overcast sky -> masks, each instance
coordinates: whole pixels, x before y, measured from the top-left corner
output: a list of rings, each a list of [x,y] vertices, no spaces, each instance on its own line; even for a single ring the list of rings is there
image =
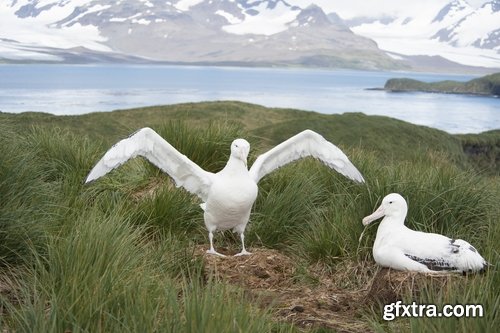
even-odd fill
[[[452,0],[422,0],[418,1],[410,0],[374,0],[370,1],[364,0],[287,0],[288,3],[298,5],[302,7],[307,7],[310,3],[315,3],[319,5],[328,13],[335,12],[344,19],[348,19],[357,16],[380,16],[384,15],[395,16],[411,16],[417,12],[428,11],[434,13]],[[468,0],[468,4],[477,7],[488,1],[482,0]]]

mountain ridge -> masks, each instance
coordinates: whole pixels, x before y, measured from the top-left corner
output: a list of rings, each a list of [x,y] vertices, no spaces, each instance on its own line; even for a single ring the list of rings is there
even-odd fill
[[[465,0],[452,0],[435,13],[417,12],[412,16],[405,19],[401,18],[386,18],[379,20],[366,20],[359,22],[354,22],[349,27],[357,34],[374,39],[383,50],[408,56],[441,56],[449,60],[460,64],[472,66],[481,65],[487,67],[500,68],[500,0],[488,1],[478,8],[474,8]]]
[[[408,58],[414,55],[391,51],[394,56],[365,34],[361,34],[349,25],[356,21],[345,21],[335,13],[326,13],[322,7],[312,4],[303,8],[281,0],[222,0],[218,1],[198,0],[163,1],[155,0],[116,1],[88,0],[63,1],[59,0],[12,0],[0,5],[0,58],[5,62],[112,62],[192,64],[237,64],[245,66],[293,66],[338,67],[374,70],[428,70],[431,58],[420,64],[422,58]],[[491,71],[478,63],[475,70],[485,72]],[[435,64],[430,69],[440,70],[440,66]],[[494,45],[490,40],[483,45]],[[389,19],[382,22],[395,22]],[[465,72],[472,69],[464,67]]]

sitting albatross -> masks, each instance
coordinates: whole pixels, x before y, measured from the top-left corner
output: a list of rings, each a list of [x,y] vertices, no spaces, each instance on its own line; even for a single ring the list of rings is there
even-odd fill
[[[488,264],[475,248],[466,241],[458,239],[452,239],[439,234],[414,231],[403,225],[408,211],[406,200],[400,194],[392,193],[384,198],[379,208],[372,214],[364,218],[362,222],[365,226],[377,219],[384,217],[378,228],[373,248],[373,255],[376,262],[382,266],[402,270],[422,272],[438,272],[442,273],[451,272],[460,272],[464,274],[470,272],[482,272]]]
[[[251,254],[246,251],[244,243],[244,232],[249,219],[252,206],[256,199],[258,190],[257,184],[260,179],[274,170],[288,163],[307,156],[315,157],[331,168],[348,177],[358,182],[365,182],[361,174],[341,150],[318,134],[310,130],[306,130],[285,141],[258,157],[250,169],[247,168],[247,159],[250,148],[249,143],[243,139],[237,139],[232,142],[230,157],[225,167],[220,171],[216,173],[207,172],[178,151],[158,134],[150,128],[142,128],[127,138],[120,141],[109,149],[88,175],[86,183],[95,180],[134,157],[142,156],[173,178],[177,186],[181,186],[202,199],[203,203],[200,205],[204,211],[204,221],[209,233],[210,248],[206,253],[222,255],[215,251],[213,244],[213,233],[217,230],[232,230],[240,234],[242,249],[238,255]]]

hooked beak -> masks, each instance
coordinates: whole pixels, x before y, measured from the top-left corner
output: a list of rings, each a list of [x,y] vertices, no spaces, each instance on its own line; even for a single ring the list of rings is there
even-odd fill
[[[239,158],[244,162],[246,168],[247,166],[248,168],[247,164],[247,157],[248,153],[242,150],[241,152],[240,150],[240,154]]]
[[[366,226],[372,222],[384,216],[385,215],[385,211],[382,205],[377,210],[370,215],[367,216],[363,218],[362,222],[364,226]]]

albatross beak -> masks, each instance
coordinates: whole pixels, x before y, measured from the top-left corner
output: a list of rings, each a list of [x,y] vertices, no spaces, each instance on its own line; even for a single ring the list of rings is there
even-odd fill
[[[241,152],[240,150],[240,156],[239,156],[242,161],[244,162],[246,168],[247,166],[248,168],[247,163],[247,157],[248,153],[242,150]]]
[[[385,215],[385,211],[382,205],[377,210],[370,215],[367,216],[363,218],[362,222],[364,226],[366,226],[372,222],[384,216]]]

